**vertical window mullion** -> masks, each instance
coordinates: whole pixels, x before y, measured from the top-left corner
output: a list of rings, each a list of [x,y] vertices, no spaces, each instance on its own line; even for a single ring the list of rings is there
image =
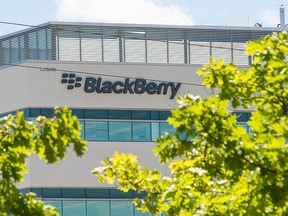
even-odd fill
[[[46,60],[50,59],[49,58],[48,55],[49,57],[48,48],[48,37],[47,28],[45,28],[45,48]]]
[[[104,62],[105,61],[104,56],[104,43],[103,32],[101,38],[102,54],[102,62]]]
[[[81,32],[79,29],[79,60],[82,61],[82,43]]]
[[[130,140],[134,141],[134,135],[133,126],[133,122],[130,122],[130,126],[131,130],[130,129],[131,134],[131,138],[133,138]]]
[[[167,63],[169,63],[169,40],[167,38]]]
[[[233,53],[234,52],[233,49],[233,35],[231,31],[231,62],[233,63],[234,62],[234,58]]]
[[[145,36],[145,63],[149,62],[148,61],[148,51],[147,38],[146,33]]]
[[[2,48],[2,41],[0,41],[0,66],[4,65],[3,64],[3,60],[2,51],[3,53]]]
[[[39,59],[39,52],[40,54],[39,49],[39,40],[38,36],[39,38],[38,31],[36,31],[36,57],[39,61],[40,57]]]
[[[150,126],[150,136],[149,141],[153,141],[152,138],[152,132],[153,134],[152,127],[152,122],[149,122]]]
[[[17,37],[18,41],[18,61],[21,61],[21,50],[20,52],[21,48],[20,41],[20,36]]]
[[[11,39],[9,39],[9,62],[11,65],[12,61],[12,52],[11,43]]]
[[[108,136],[108,142],[110,139],[110,122],[107,122],[107,128],[108,132],[107,130]]]

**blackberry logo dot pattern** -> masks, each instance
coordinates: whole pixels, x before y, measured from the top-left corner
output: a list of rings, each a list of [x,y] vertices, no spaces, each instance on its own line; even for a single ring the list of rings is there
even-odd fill
[[[72,73],[68,74],[69,73],[63,73],[62,76],[61,83],[64,84],[68,84],[67,87],[67,89],[71,90],[72,89],[81,87],[81,85],[82,77],[77,77],[76,74]]]

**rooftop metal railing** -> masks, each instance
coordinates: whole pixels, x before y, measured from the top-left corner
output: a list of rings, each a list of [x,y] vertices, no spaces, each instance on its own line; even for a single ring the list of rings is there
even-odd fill
[[[278,29],[244,28],[213,27],[195,26],[190,27],[166,26],[124,25],[113,25],[74,23],[59,23],[55,22],[28,29],[27,30],[0,38],[0,66],[7,65],[14,63],[31,59],[36,60],[79,61],[108,62],[154,63],[175,64],[203,64],[209,62],[210,57],[225,59],[225,62],[232,62],[238,65],[249,65],[251,59],[245,53],[245,46],[248,41],[257,39],[270,33]]]

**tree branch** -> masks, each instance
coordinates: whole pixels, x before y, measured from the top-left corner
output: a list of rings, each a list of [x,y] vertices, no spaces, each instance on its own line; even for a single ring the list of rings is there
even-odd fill
[[[245,156],[244,152],[243,154],[244,150],[240,156],[240,158],[241,158],[245,161],[251,165],[255,167],[259,167],[261,170],[275,174],[279,174],[279,172],[275,170],[267,168],[258,163],[255,163],[245,157]]]

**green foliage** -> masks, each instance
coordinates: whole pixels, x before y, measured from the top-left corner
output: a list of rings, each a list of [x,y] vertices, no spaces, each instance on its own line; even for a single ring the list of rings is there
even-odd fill
[[[27,173],[26,164],[26,160],[29,155],[35,154],[42,158],[48,163],[55,163],[64,158],[66,153],[66,148],[73,143],[77,156],[81,156],[86,149],[86,145],[83,139],[80,138],[80,125],[76,117],[72,116],[67,107],[55,109],[55,116],[50,119],[43,117],[38,117],[35,124],[29,121],[25,120],[22,112],[18,112],[15,116],[10,115],[0,119],[0,215],[12,214],[16,216],[30,215],[41,216],[55,216],[59,214],[53,206],[45,206],[43,202],[36,199],[36,195],[32,193],[26,194],[21,194],[15,185],[23,180],[23,175]]]
[[[247,45],[247,54],[254,57],[251,67],[246,70],[241,70],[232,64],[223,64],[223,60],[217,61],[213,59],[198,72],[203,78],[203,83],[210,88],[215,88],[219,90],[219,94],[205,99],[188,95],[179,99],[179,108],[172,112],[172,117],[167,121],[174,126],[176,132],[172,135],[166,135],[158,140],[154,153],[159,156],[160,162],[165,163],[169,162],[171,173],[170,177],[162,176],[158,171],[150,171],[138,164],[135,157],[131,155],[116,154],[103,162],[103,166],[92,171],[100,180],[118,184],[120,189],[124,191],[131,189],[141,192],[146,191],[148,195],[145,199],[134,201],[138,208],[144,211],[149,211],[154,214],[166,211],[167,215],[189,216],[194,215],[288,215],[288,144],[288,67],[286,57],[288,53],[288,37],[287,32],[273,34]],[[231,108],[244,108],[254,111],[248,123],[253,132],[249,133],[241,127],[236,124],[236,116],[230,112]]]

